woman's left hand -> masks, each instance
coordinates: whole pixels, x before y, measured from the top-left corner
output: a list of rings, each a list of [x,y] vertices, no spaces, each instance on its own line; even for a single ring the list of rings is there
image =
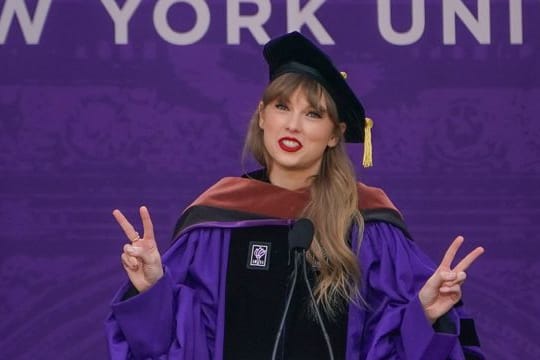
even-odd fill
[[[433,274],[427,281],[421,289],[418,295],[426,316],[429,321],[433,323],[441,316],[448,312],[462,297],[461,286],[467,277],[465,271],[484,251],[483,247],[478,247],[472,251],[466,256],[452,269],[452,264],[457,252],[464,240],[463,236],[458,236],[452,243],[447,250],[444,257],[439,266]]]

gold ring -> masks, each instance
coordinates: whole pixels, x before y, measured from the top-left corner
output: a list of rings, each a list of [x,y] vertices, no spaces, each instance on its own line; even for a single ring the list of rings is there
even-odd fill
[[[138,233],[136,233],[136,235],[132,240],[131,238],[131,242],[135,242],[141,240],[141,239]]]

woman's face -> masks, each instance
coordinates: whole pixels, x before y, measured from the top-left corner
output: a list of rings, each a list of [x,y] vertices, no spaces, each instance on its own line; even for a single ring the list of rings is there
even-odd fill
[[[276,99],[268,104],[260,111],[259,120],[259,126],[263,131],[263,140],[265,148],[269,156],[269,168],[271,180],[277,176],[305,176],[305,179],[318,173],[320,167],[323,154],[326,148],[337,146],[339,139],[335,132],[335,124],[326,111],[326,100],[321,98],[321,105],[318,109],[310,105],[303,89],[297,89],[288,100]]]

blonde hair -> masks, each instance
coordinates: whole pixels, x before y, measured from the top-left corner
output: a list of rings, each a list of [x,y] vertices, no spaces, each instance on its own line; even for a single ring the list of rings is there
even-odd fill
[[[335,147],[327,147],[324,152],[319,173],[313,177],[310,187],[310,200],[300,216],[310,218],[315,226],[314,240],[308,252],[308,261],[318,269],[318,276],[314,292],[317,302],[330,317],[334,317],[349,302],[357,303],[361,300],[359,292],[360,270],[356,254],[352,251],[349,242],[351,225],[358,224],[358,250],[363,229],[363,220],[358,209],[358,193],[355,172],[343,144],[343,135],[339,125],[337,107],[328,93],[317,81],[303,74],[286,73],[270,83],[263,93],[262,102],[263,108],[275,100],[288,100],[297,89],[302,90],[311,106],[317,109],[325,105],[328,114],[335,124],[334,131],[340,140]],[[263,144],[263,131],[259,126],[259,114],[261,109],[258,109],[251,118],[244,148],[244,156],[250,152],[260,164],[267,168],[271,165],[266,161],[269,157]]]

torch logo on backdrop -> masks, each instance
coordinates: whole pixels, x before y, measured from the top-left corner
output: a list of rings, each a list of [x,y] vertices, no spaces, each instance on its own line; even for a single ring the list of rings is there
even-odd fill
[[[271,245],[270,243],[254,242],[250,242],[249,247],[247,268],[257,270],[268,270],[269,266],[270,249]]]

